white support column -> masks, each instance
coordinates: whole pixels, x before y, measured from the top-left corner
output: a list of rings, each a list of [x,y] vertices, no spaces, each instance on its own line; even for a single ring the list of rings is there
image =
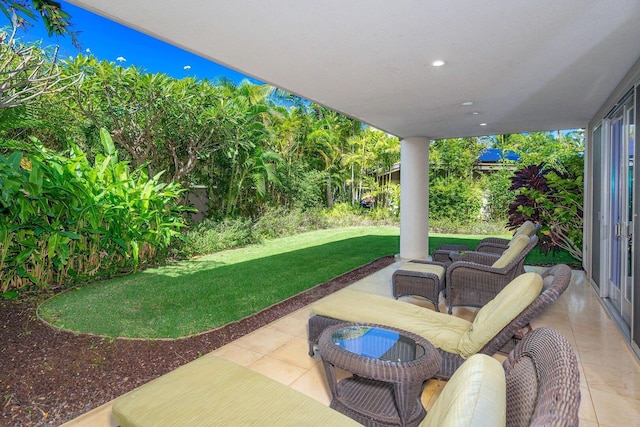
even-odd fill
[[[429,184],[428,179],[429,167],[429,145],[430,139],[426,137],[411,137],[401,140],[401,164],[400,177],[401,187],[400,210],[400,257],[404,259],[419,259],[426,260],[428,256],[428,204]]]

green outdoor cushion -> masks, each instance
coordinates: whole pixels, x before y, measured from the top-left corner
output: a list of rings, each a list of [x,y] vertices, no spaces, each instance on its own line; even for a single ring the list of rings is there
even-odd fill
[[[468,332],[461,338],[458,348],[458,352],[464,359],[476,353],[494,337],[541,294],[543,281],[538,273],[530,272],[519,275],[513,280],[488,303],[479,310]]]
[[[504,268],[524,250],[529,243],[531,238],[525,235],[520,235],[513,238],[512,243],[493,264],[492,267],[497,268]]]
[[[440,278],[442,278],[445,272],[445,268],[439,265],[435,264],[430,264],[413,262],[409,261],[401,266],[398,271],[409,271],[425,273],[431,273],[436,275]]]
[[[504,370],[497,360],[483,354],[477,354],[472,356],[459,367],[447,383],[424,420],[420,423],[420,427],[439,427],[504,426],[506,422],[506,383]]]
[[[373,323],[396,327],[419,335],[427,339],[436,347],[448,352],[457,353],[458,342],[471,326],[471,323],[463,319],[443,313],[436,312],[430,309],[413,304],[374,294],[347,289],[343,289],[318,301],[311,309],[314,314],[350,322],[360,322]]]
[[[341,426],[359,426],[355,421],[315,400],[276,381],[217,356],[209,354],[172,371],[122,396],[115,401],[112,408],[114,418],[121,427],[162,426],[290,426],[315,425],[320,419],[322,425]]]

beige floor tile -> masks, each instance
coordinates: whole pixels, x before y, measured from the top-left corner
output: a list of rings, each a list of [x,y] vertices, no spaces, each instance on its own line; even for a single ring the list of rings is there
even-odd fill
[[[308,344],[306,340],[298,338],[294,338],[282,346],[270,353],[269,356],[283,361],[292,365],[306,369],[310,369],[320,362],[320,357],[316,355],[317,356],[312,357],[308,355]]]
[[[636,426],[640,425],[640,400],[621,397],[617,394],[610,393],[594,389],[591,389],[591,395],[599,424],[602,426],[613,426],[617,427],[626,426]]]
[[[262,374],[286,385],[289,385],[305,373],[308,370],[289,364],[285,362],[268,356],[265,356],[247,366],[248,368],[254,371]]]
[[[108,402],[66,423],[61,425],[61,427],[117,427],[118,425],[112,416],[111,407],[112,409],[112,402]]]
[[[318,363],[293,382],[290,386],[292,388],[303,393],[328,406],[331,400],[331,397],[325,373],[321,363]]]
[[[291,316],[287,316],[272,323],[267,326],[268,328],[287,335],[298,337],[302,335],[306,335],[307,327],[307,320],[302,320]]]
[[[594,406],[593,405],[589,389],[585,386],[581,386],[580,390],[581,396],[579,411],[579,419],[593,422],[597,424],[597,418]]]
[[[265,355],[287,343],[294,338],[290,335],[287,335],[268,328],[262,328],[252,333],[244,336],[234,342],[237,345],[259,353]]]
[[[583,367],[589,388],[599,390],[629,398],[635,399],[640,401],[640,373],[625,371],[620,369],[584,363]]]
[[[311,318],[312,312],[312,304],[309,305],[304,307],[292,313],[288,316],[286,317],[291,317],[297,319],[302,320],[305,322],[307,321],[310,316]]]
[[[431,379],[426,382],[421,397],[421,401],[426,410],[430,410],[431,407],[444,386],[446,385],[446,381],[435,379]]]
[[[254,351],[247,349],[236,344],[233,342],[214,351],[213,353],[221,357],[234,362],[242,366],[247,366],[259,359],[264,356],[263,355]]]
[[[627,350],[614,350],[604,345],[600,349],[592,348],[586,350],[579,347],[579,351],[580,359],[583,365],[588,364],[609,368],[618,369],[623,372],[636,372],[640,373],[640,366],[631,353]]]

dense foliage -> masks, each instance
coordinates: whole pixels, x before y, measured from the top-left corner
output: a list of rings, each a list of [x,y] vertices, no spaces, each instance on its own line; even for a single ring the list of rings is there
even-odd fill
[[[174,203],[182,191],[177,184],[166,184],[159,181],[159,175],[149,178],[143,169],[130,170],[127,163],[117,159],[117,152],[107,131],[102,131],[104,153],[96,155],[93,162],[74,144],[67,153],[59,154],[46,149],[35,139],[31,145],[15,144],[13,148],[19,148],[0,158],[0,280],[2,292],[34,285],[41,287],[99,275],[111,275],[130,270],[135,270],[139,264],[152,261],[166,253],[172,237],[183,225],[180,209]]]
[[[516,197],[509,207],[509,225],[515,228],[527,220],[538,222],[542,225],[540,236],[540,247],[547,252],[560,248],[566,250],[578,260],[582,260],[583,224],[583,156],[573,156],[564,160],[561,165],[553,166],[544,163],[528,166],[516,172],[512,179],[512,185],[510,189],[516,191]]]
[[[8,213],[1,245],[3,288],[66,282],[93,275],[133,269],[157,255],[165,255],[171,243],[173,256],[189,256],[306,230],[371,221],[398,223],[400,187],[390,176],[401,156],[399,139],[323,107],[282,92],[267,85],[190,78],[178,79],[81,54],[59,62],[51,49],[22,45],[8,34],[1,40],[0,51],[2,82],[12,90],[3,92],[0,101],[0,152],[3,164],[3,209]],[[517,151],[524,165],[539,163],[541,158],[562,158],[581,150],[580,137],[536,133],[485,138],[444,139],[430,143],[430,225],[444,231],[491,221],[506,222],[507,207],[514,197],[508,176],[514,166],[505,162],[503,170],[480,176],[475,167],[478,156],[486,147]],[[206,186],[208,201],[205,223],[190,226],[180,240],[172,239],[184,222],[178,215],[192,185]],[[0,1],[1,6],[29,3]],[[76,217],[77,211],[91,219]],[[549,165],[560,170],[561,163]]]

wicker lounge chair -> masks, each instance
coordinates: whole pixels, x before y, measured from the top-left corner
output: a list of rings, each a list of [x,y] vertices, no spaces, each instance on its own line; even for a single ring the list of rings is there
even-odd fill
[[[420,426],[425,427],[448,425],[464,426],[481,425],[505,425],[509,427],[541,426],[570,427],[579,425],[578,413],[580,402],[579,374],[576,356],[567,340],[558,332],[549,328],[541,328],[533,331],[511,352],[501,368],[498,361],[488,356],[479,354],[471,356],[449,380]]]
[[[513,241],[515,237],[522,234],[530,237],[537,234],[541,226],[541,223],[534,223],[530,221],[525,221],[515,232],[511,239],[498,238],[490,237],[482,239],[476,247],[472,249],[464,245],[444,244],[439,246],[432,254],[432,260],[440,262],[451,262],[450,258],[451,252],[465,252],[469,251],[482,252],[501,254],[508,248]]]
[[[470,306],[479,307],[483,306],[493,298],[513,279],[524,272],[524,262],[526,255],[538,244],[538,236],[532,235],[526,244],[526,236],[519,236],[515,238],[515,243],[501,255],[478,252],[468,252],[460,255],[458,259],[447,267],[445,283],[446,283],[445,300],[450,315],[454,306]],[[525,247],[520,249],[519,242]]]
[[[576,356],[571,346],[559,332],[549,328],[538,328],[529,333],[515,348],[503,363],[506,379],[507,414],[506,423],[507,427],[534,426],[579,426],[578,413],[580,402],[579,374]]]
[[[457,317],[438,312],[406,302],[368,293],[344,289],[320,301],[311,308],[314,314],[308,321],[309,354],[312,355],[321,333],[326,327],[346,321],[376,323],[403,329],[420,335],[430,340],[442,355],[442,364],[436,376],[447,380],[464,361],[468,354],[463,354],[456,346],[455,340],[474,332],[492,333],[476,352],[492,355],[499,351],[507,353],[528,329],[529,322],[562,294],[567,287],[571,277],[571,270],[567,265],[559,264],[546,270],[540,277],[542,282],[536,296],[522,308],[515,305],[524,303],[515,299],[505,300],[504,296],[513,291],[511,287],[507,287],[489,304],[480,309],[473,324]],[[537,273],[526,273],[523,278],[518,277],[518,282],[526,280]],[[448,341],[447,347],[438,343],[444,339]],[[501,317],[497,321],[493,316]],[[484,326],[479,326],[482,320]]]

